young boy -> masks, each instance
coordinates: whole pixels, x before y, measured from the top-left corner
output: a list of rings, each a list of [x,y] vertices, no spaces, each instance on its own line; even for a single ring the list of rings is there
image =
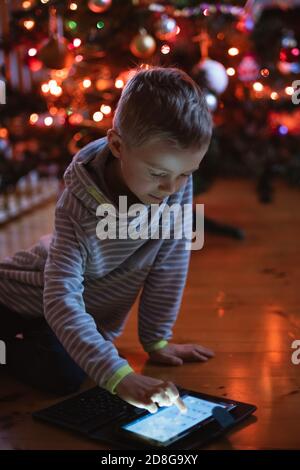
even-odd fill
[[[184,72],[176,68],[151,67],[138,70],[127,83],[123,91],[114,116],[113,125],[105,137],[92,142],[78,152],[65,172],[65,189],[56,205],[54,234],[43,238],[28,251],[21,251],[0,263],[0,329],[8,340],[7,365],[20,377],[40,388],[68,393],[77,389],[87,374],[100,386],[136,406],[155,412],[158,406],[169,406],[175,403],[182,412],[186,410],[174,384],[135,373],[125,358],[120,357],[113,341],[123,330],[130,309],[142,288],[139,305],[138,332],[140,341],[152,362],[179,366],[185,361],[205,361],[214,355],[211,351],[199,345],[170,343],[173,327],[180,307],[190,256],[184,237],[180,239],[117,239],[97,237],[98,208],[107,203],[118,209],[119,196],[126,196],[128,207],[136,203],[143,204],[148,211],[152,205],[192,204],[192,174],[198,167],[207,151],[211,139],[212,123],[203,93],[192,79]],[[117,209],[116,218],[120,223],[122,211]]]

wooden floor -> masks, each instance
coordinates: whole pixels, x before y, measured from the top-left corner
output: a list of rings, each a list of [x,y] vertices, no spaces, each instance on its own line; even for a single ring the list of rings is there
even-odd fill
[[[177,367],[156,366],[147,364],[147,357],[138,343],[136,329],[137,304],[135,305],[123,336],[117,340],[116,345],[136,371],[151,376],[172,381],[184,387],[255,404],[258,408],[256,415],[243,426],[208,446],[207,449],[273,449],[300,448],[300,365],[293,365],[291,360],[293,339],[300,339],[300,189],[288,187],[281,182],[276,183],[275,201],[271,204],[263,205],[258,202],[253,184],[249,181],[217,181],[211,190],[198,198],[198,202],[204,202],[206,214],[228,223],[233,223],[245,229],[247,237],[243,242],[206,234],[204,249],[192,253],[190,270],[181,311],[175,328],[173,341],[199,343],[215,350],[217,356],[206,364],[192,363]],[[0,365],[0,449],[108,449],[106,445],[101,446],[64,431],[32,421],[31,411],[53,404],[53,397],[37,392],[7,377],[4,367]],[[52,231],[53,206],[49,206],[0,230],[0,257],[12,253],[17,249],[28,247],[42,235]],[[91,382],[87,382],[82,389],[91,387]]]

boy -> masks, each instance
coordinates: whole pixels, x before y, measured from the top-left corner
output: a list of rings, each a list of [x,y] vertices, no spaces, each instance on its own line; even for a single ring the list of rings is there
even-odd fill
[[[61,387],[69,391],[78,388],[86,373],[99,385],[133,405],[155,412],[158,406],[176,405],[182,412],[186,410],[174,384],[135,373],[125,358],[120,357],[112,341],[123,331],[128,313],[141,288],[138,331],[141,344],[152,362],[179,366],[185,361],[204,361],[213,356],[213,352],[199,345],[169,343],[180,305],[187,274],[190,252],[185,248],[185,239],[100,239],[96,234],[98,219],[95,212],[106,203],[118,208],[119,196],[126,197],[128,206],[137,203],[144,204],[148,212],[151,205],[192,204],[192,174],[198,167],[207,151],[211,137],[212,123],[203,93],[192,79],[184,72],[175,68],[152,67],[138,70],[124,88],[113,119],[113,126],[104,138],[93,141],[78,152],[64,174],[65,189],[57,203],[55,214],[55,229],[52,237],[44,237],[28,251],[18,253],[0,263],[0,285],[2,309],[2,321],[0,307],[0,330],[5,324],[8,338],[22,329],[23,340],[11,339],[7,353],[7,365],[11,359],[13,372],[20,374],[20,357],[29,357],[21,363],[23,377],[38,386],[42,380],[45,389]],[[120,224],[123,212],[119,210],[116,217]],[[35,363],[28,366],[29,359]]]

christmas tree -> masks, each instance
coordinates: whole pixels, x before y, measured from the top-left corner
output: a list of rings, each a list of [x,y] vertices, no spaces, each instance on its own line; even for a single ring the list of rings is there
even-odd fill
[[[93,139],[104,136],[111,125],[113,113],[123,87],[137,67],[148,67],[152,65],[174,66],[181,68],[191,75],[205,90],[207,102],[214,116],[214,134],[209,151],[194,179],[195,194],[205,190],[218,175],[252,177],[256,180],[260,201],[271,201],[271,177],[275,174],[285,178],[292,184],[300,185],[300,109],[297,105],[295,83],[300,77],[300,1],[270,1],[202,2],[190,0],[151,1],[147,0],[28,0],[12,2],[1,1],[0,58],[1,101],[0,110],[0,186],[2,193],[15,186],[20,179],[34,170],[41,176],[54,175],[61,178],[66,167],[77,150]]]

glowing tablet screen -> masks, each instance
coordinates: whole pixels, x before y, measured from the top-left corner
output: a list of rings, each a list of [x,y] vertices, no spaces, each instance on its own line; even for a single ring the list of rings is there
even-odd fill
[[[163,443],[175,437],[181,433],[212,416],[212,411],[214,407],[219,406],[225,408],[228,406],[215,403],[198,398],[194,396],[187,395],[181,398],[187,407],[187,412],[183,413],[174,405],[167,407],[160,408],[157,412],[137,419],[132,422],[122,426],[122,428],[126,430],[144,437],[150,439]],[[228,408],[232,408],[230,404]]]

